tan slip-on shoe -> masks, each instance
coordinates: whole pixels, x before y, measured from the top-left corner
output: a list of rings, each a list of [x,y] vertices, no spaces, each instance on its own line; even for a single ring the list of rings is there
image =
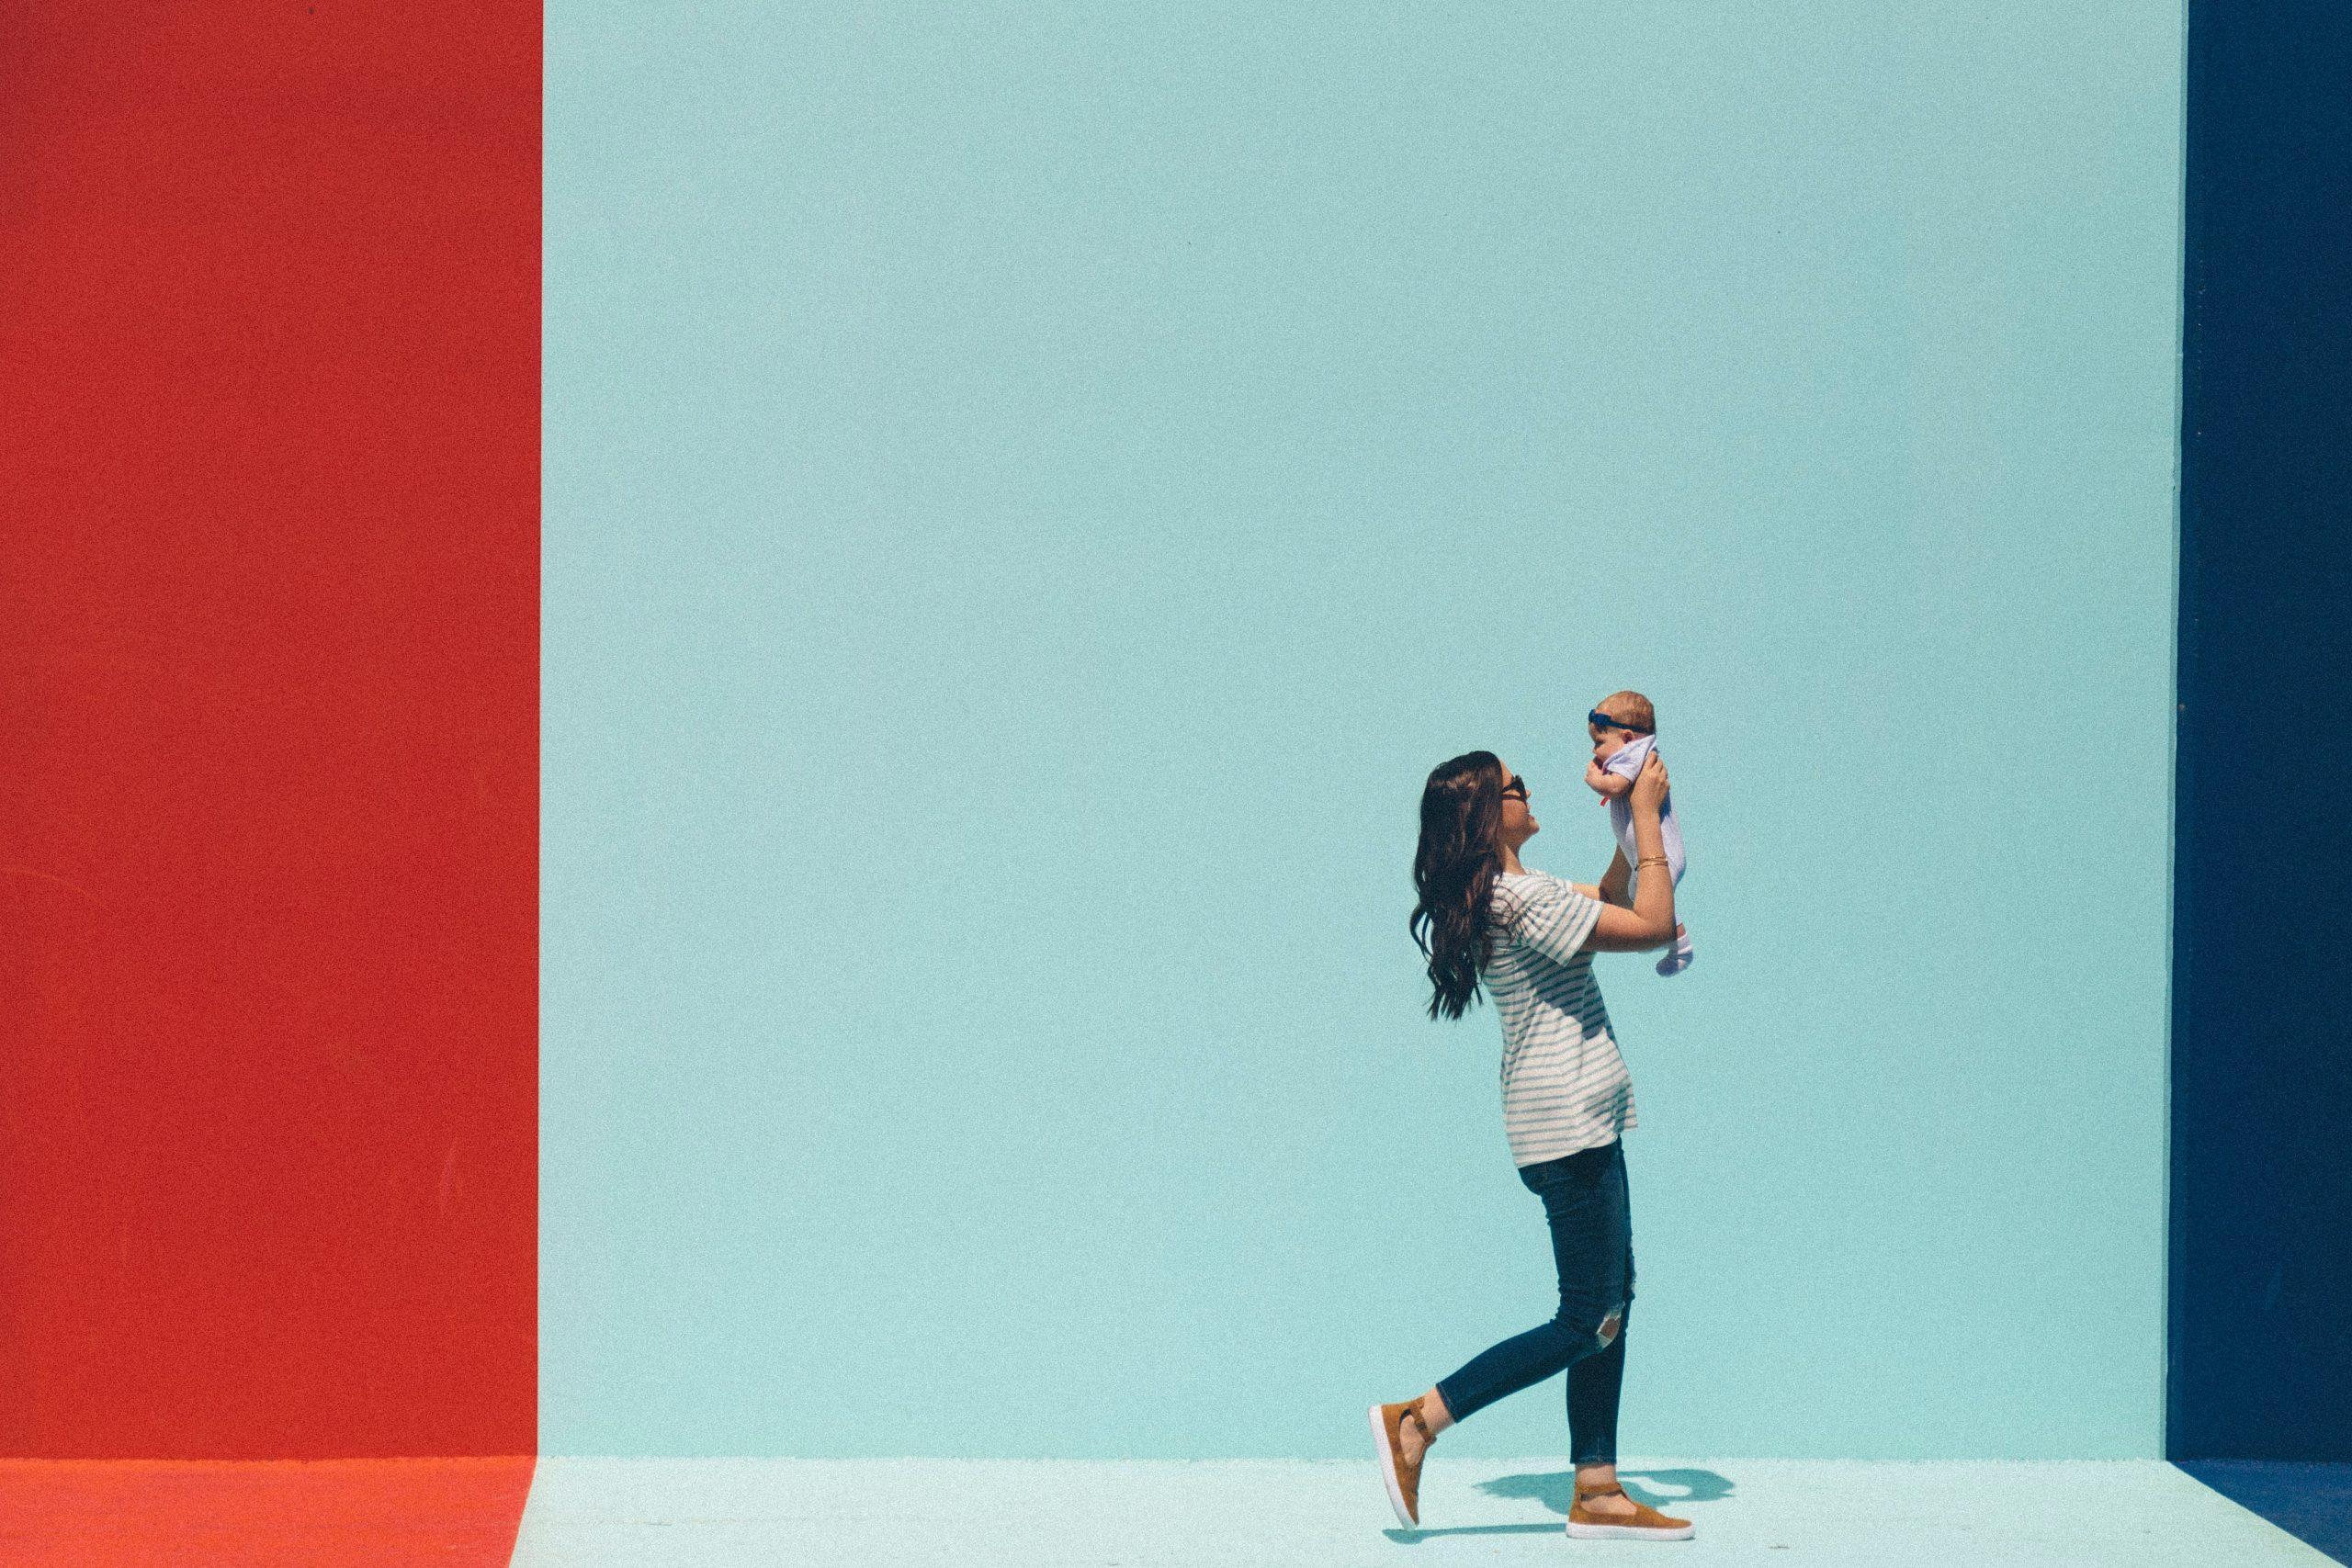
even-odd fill
[[[1566,1535],[1574,1539],[1679,1540],[1693,1539],[1696,1530],[1690,1521],[1665,1516],[1645,1505],[1628,1497],[1635,1511],[1631,1517],[1595,1516],[1584,1507],[1587,1498],[1625,1495],[1621,1486],[1613,1485],[1578,1490],[1566,1527]]]
[[[1418,1484],[1422,1462],[1426,1460],[1432,1438],[1413,1401],[1387,1404],[1374,1404],[1368,1412],[1384,1482],[1399,1522],[1408,1529],[1418,1528]],[[1421,1460],[1407,1462],[1399,1437],[1400,1424],[1408,1420],[1414,1424],[1421,1439]]]

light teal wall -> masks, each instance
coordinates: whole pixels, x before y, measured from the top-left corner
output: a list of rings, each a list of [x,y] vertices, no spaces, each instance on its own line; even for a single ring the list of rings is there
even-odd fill
[[[1419,784],[1448,754],[1486,745],[1530,775],[1543,831],[1530,863],[1589,879],[1609,855],[1602,811],[1580,785],[1582,711],[1620,685],[1654,694],[1689,840],[1696,968],[1668,983],[1637,956],[1601,964],[1645,1118],[1629,1143],[1641,1280],[1623,1427],[1629,1451],[1724,1456],[2158,1455],[2180,16],[2176,6],[661,6],[558,0],[548,15],[542,1448],[556,1454],[1355,1455],[1366,1401],[1405,1396],[1551,1310],[1548,1248],[1500,1135],[1494,1015],[1432,1025],[1405,923]],[[1494,1455],[1565,1444],[1556,1383],[1479,1415],[1448,1446]]]

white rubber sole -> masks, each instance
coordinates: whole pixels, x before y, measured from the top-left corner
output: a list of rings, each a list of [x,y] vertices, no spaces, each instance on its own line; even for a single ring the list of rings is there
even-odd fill
[[[1408,1511],[1396,1479],[1397,1459],[1391,1447],[1387,1429],[1383,1418],[1380,1405],[1375,1404],[1369,1407],[1369,1417],[1382,1478],[1398,1522],[1406,1529],[1418,1529],[1418,1522]]]
[[[1573,1539],[1596,1540],[1682,1540],[1695,1537],[1695,1525],[1688,1524],[1673,1530],[1626,1525],[1595,1525],[1570,1522],[1565,1526],[1566,1535]]]

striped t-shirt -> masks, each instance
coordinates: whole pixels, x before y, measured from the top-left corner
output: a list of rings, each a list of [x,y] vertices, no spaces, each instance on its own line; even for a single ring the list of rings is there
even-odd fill
[[[1602,905],[1549,874],[1499,875],[1492,902],[1493,948],[1481,977],[1500,1018],[1504,1038],[1501,1079],[1505,1127],[1514,1164],[1522,1167],[1608,1144],[1636,1123],[1629,1073],[1618,1050],[1584,944],[1599,918]]]

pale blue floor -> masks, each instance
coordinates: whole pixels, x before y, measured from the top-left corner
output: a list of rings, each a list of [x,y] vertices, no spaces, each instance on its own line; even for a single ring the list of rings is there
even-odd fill
[[[624,1460],[542,1458],[514,1561],[521,1568],[745,1568],[779,1564],[858,1568],[1159,1568],[1180,1564],[1233,1568],[1434,1568],[1453,1563],[1699,1562],[1798,1565],[2041,1564],[2125,1568],[2329,1568],[2325,1556],[2164,1462],[1910,1463],[1627,1460],[1621,1468],[1631,1491],[1698,1524],[1691,1543],[1568,1541],[1561,1531],[1571,1482],[1563,1460],[1434,1461],[1424,1482],[1421,1531],[1398,1530],[1370,1461],[1112,1462],[1108,1461]]]

